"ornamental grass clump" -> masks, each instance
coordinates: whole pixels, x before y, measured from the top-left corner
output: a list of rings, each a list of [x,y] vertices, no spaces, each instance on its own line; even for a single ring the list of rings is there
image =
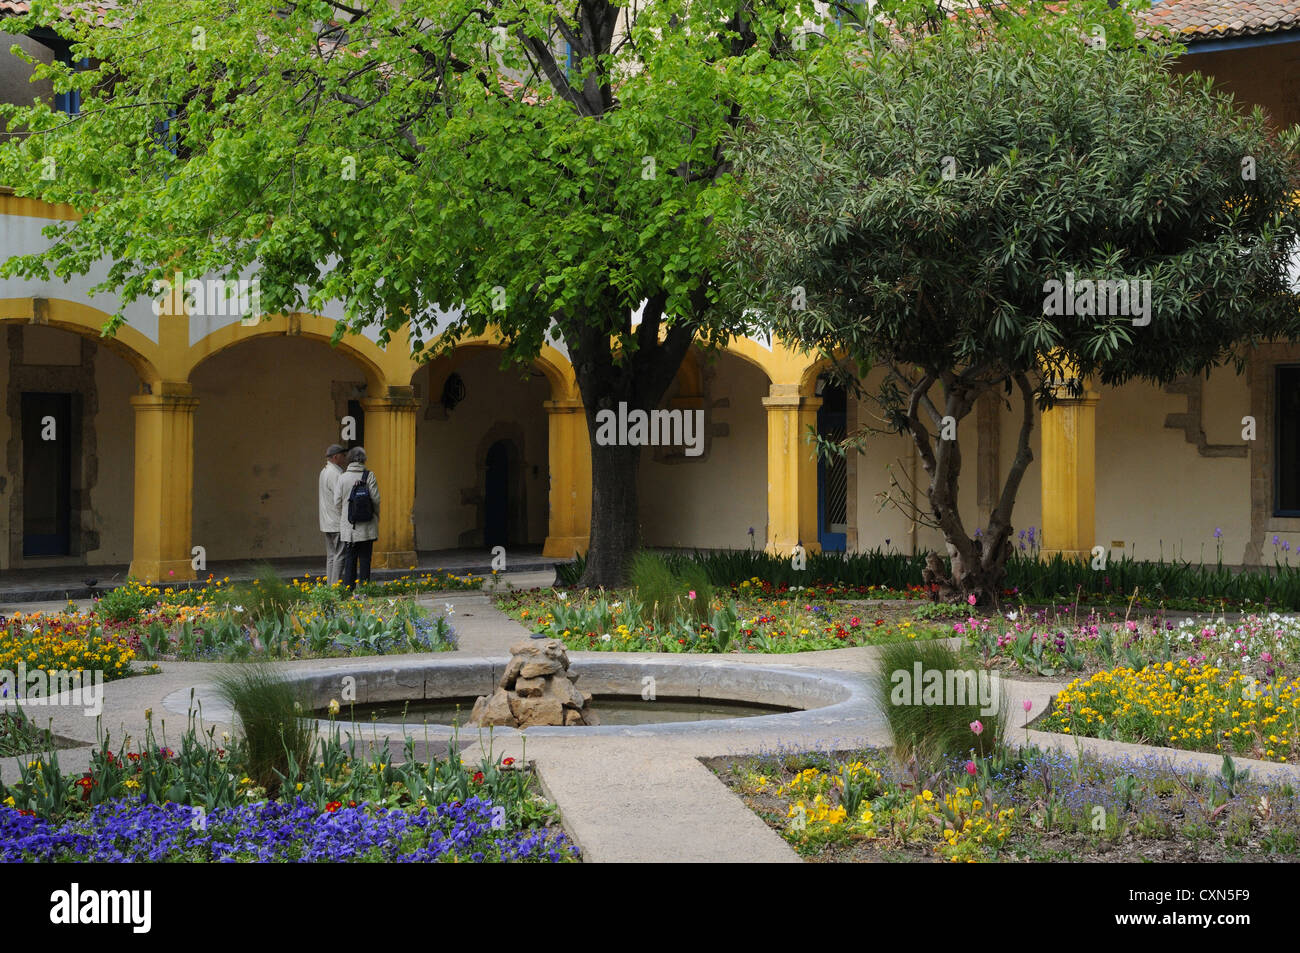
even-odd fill
[[[714,589],[705,566],[692,562],[684,562],[676,569],[661,555],[642,550],[633,557],[628,572],[629,581],[636,590],[641,603],[645,606],[659,628],[665,628],[678,617],[684,617],[697,624],[708,621]]]
[[[885,645],[881,651],[876,679],[878,703],[890,727],[896,755],[903,760],[915,758],[920,763],[934,766],[952,758],[967,757],[984,758],[998,751],[1005,740],[1006,709],[998,673],[961,665],[957,649],[938,641],[911,641]]]
[[[299,776],[310,758],[315,740],[314,727],[302,714],[309,707],[299,698],[297,688],[266,667],[257,663],[234,666],[219,675],[217,680],[221,697],[231,706],[242,732],[242,754],[248,776],[271,796],[276,796],[285,778]]]

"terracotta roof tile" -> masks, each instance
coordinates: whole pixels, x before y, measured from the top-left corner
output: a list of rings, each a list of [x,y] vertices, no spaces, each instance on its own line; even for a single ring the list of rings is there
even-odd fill
[[[1168,27],[1185,42],[1252,36],[1300,29],[1300,0],[1156,0],[1152,7],[1140,14],[1141,19],[1154,26]]]

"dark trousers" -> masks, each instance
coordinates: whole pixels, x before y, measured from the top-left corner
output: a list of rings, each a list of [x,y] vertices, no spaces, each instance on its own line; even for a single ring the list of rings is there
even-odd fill
[[[366,582],[370,581],[371,567],[371,562],[374,540],[349,542],[345,544],[342,578],[345,588],[349,591],[353,590],[356,581]]]

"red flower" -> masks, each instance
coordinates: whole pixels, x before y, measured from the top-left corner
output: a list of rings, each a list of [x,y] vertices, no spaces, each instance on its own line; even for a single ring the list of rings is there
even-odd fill
[[[501,763],[505,766],[509,766],[515,763],[515,759],[512,757],[504,757]]]
[[[339,809],[342,805],[340,801],[331,801],[326,804],[325,809],[328,812],[332,813]]]
[[[483,782],[484,778],[484,773],[480,771],[473,774],[473,779],[474,783],[478,784]]]

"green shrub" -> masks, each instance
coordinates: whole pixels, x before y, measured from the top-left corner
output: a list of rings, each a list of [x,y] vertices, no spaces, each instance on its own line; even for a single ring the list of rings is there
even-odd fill
[[[313,722],[304,715],[310,710],[296,687],[265,666],[253,663],[233,666],[220,674],[217,679],[220,695],[230,705],[241,732],[240,754],[250,778],[273,797],[278,793],[283,778],[299,776],[310,758],[315,742]]]
[[[1001,692],[997,674],[963,665],[956,650],[941,642],[927,640],[888,644],[881,649],[876,677],[877,701],[889,725],[896,753],[904,760],[915,756],[919,762],[937,767],[946,759],[968,757],[973,753],[978,758],[993,754],[1005,741],[1006,701]],[[923,690],[921,699],[915,696],[917,662],[921,667],[921,685],[933,684],[933,679],[926,680],[926,673],[939,672],[941,696],[938,703],[930,703]],[[992,714],[983,714],[978,692],[980,685],[988,687],[998,710]],[[978,721],[983,729],[977,734],[970,726]],[[964,698],[951,690],[958,686],[964,689]],[[971,681],[975,682],[976,697],[971,698]]]

